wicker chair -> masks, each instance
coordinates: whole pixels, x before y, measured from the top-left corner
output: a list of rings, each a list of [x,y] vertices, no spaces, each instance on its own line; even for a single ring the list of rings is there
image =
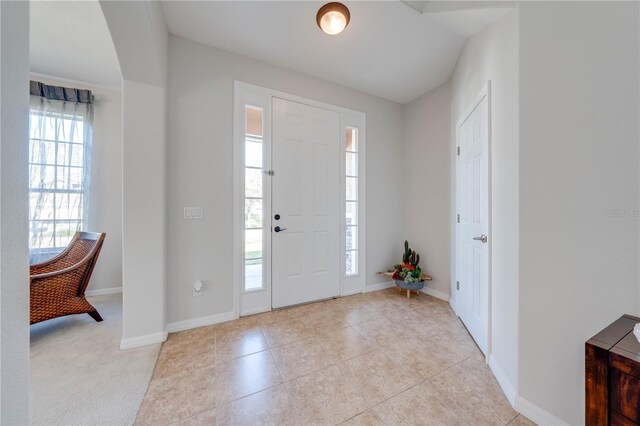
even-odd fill
[[[98,312],[85,298],[85,292],[104,241],[106,234],[102,233],[76,232],[69,245],[62,253],[47,261],[30,266],[30,325],[46,320],[67,315],[88,313],[95,321],[99,322],[103,319]]]

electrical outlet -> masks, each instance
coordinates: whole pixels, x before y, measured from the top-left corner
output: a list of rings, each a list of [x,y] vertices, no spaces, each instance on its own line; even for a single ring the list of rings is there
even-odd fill
[[[186,219],[190,220],[197,219],[203,219],[203,208],[201,207],[184,207],[183,218]]]
[[[204,283],[201,281],[199,280],[195,282],[193,286],[193,295],[194,297],[198,296],[202,296],[204,291]]]

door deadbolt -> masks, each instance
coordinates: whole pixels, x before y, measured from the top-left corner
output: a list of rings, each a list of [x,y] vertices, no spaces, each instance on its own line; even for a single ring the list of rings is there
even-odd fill
[[[279,214],[275,214],[274,217],[275,220],[279,220],[281,216]]]

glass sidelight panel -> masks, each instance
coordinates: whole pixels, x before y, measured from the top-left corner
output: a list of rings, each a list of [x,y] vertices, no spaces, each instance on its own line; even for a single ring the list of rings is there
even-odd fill
[[[262,259],[254,259],[245,261],[245,290],[250,291],[259,290],[263,288],[263,280],[262,278],[263,274],[263,270]]]
[[[262,170],[253,168],[245,167],[245,196],[248,197],[260,199],[262,198]]]
[[[245,260],[253,259],[262,258],[262,229],[246,229],[245,232]]]
[[[253,199],[245,198],[245,229],[258,229],[262,228],[263,218],[263,199]]]
[[[358,224],[358,205],[357,201],[347,201],[346,204],[346,222],[345,222],[347,226],[354,225]]]
[[[255,291],[264,289],[264,244],[263,240],[264,224],[264,210],[263,189],[264,181],[262,172],[264,152],[263,136],[264,132],[264,112],[261,108],[245,105],[244,163],[245,167],[245,177],[244,181],[245,193],[245,201],[244,224],[245,229],[244,248],[244,291]]]
[[[349,250],[354,250],[358,249],[358,230],[357,226],[347,226],[346,231],[346,249]]]
[[[254,136],[258,138],[262,139],[264,130],[263,117],[263,108],[251,106],[246,104],[245,109],[245,134],[248,136]]]
[[[358,152],[357,139],[357,129],[355,128],[347,128],[346,150],[348,152],[356,153]]]
[[[256,139],[248,137],[247,136],[245,144],[245,166],[247,167],[262,168],[262,161],[263,149],[262,144],[260,139]]]
[[[346,176],[350,176],[357,177],[358,173],[357,171],[357,167],[358,155],[355,153],[346,152]]]
[[[358,274],[358,192],[359,188],[358,171],[358,130],[347,126],[346,131],[345,168],[345,222],[346,226],[345,233],[345,276],[353,276]]]
[[[345,265],[346,271],[346,275],[349,276],[358,275],[358,254],[357,250],[346,251],[346,260]]]
[[[357,201],[358,189],[358,181],[357,177],[347,177],[345,178],[346,182],[346,201]]]

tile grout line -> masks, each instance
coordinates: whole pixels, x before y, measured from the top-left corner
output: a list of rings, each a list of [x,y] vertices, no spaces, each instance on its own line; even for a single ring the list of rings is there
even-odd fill
[[[301,417],[298,406],[297,405],[293,397],[292,396],[288,386],[287,387],[287,382],[283,383],[283,384],[288,395],[290,401],[293,406],[297,423],[297,424],[301,425],[302,424]]]
[[[148,393],[151,387],[152,381],[153,383],[153,378],[155,374],[156,368],[162,352],[162,348],[164,347],[164,342],[163,342],[160,347],[159,351],[158,352],[158,356],[155,361],[153,370],[152,371],[150,379],[139,407],[138,407],[135,418],[134,419],[134,423],[132,424],[136,425],[137,424],[138,416],[146,399]]]
[[[190,419],[210,410],[216,410],[224,406],[240,400],[254,395],[261,392],[269,390],[281,385],[285,384],[283,377],[278,368],[277,364],[273,358],[273,356],[270,352],[274,364],[278,370],[278,373],[283,381],[282,382],[254,392],[248,394],[238,398],[223,402],[218,405],[217,397],[213,408],[207,409],[201,411],[191,416],[177,420],[182,421]],[[256,354],[262,352],[270,351],[269,347],[267,349],[249,354],[243,355],[243,356],[232,359],[233,360]],[[175,422],[166,424],[169,425],[175,423]],[[217,423],[217,415],[216,418],[216,425]],[[205,367],[198,367],[201,368],[207,368]],[[217,370],[217,364],[216,367]]]
[[[414,385],[407,388],[379,402],[373,405],[366,410],[351,417],[345,420],[342,424],[349,420],[362,414],[395,397],[418,386],[423,383],[431,379],[436,376],[437,376],[454,367],[465,361],[474,355],[469,355],[469,356],[454,364],[442,370],[427,377]]]
[[[368,322],[366,320],[352,324],[342,319],[342,308],[349,309],[349,307],[335,306],[339,308],[336,312],[331,312],[331,314],[340,320],[342,324],[346,324],[345,328],[340,326],[340,330],[350,329],[363,339],[370,343],[376,343],[377,347],[371,347],[371,349],[359,354],[344,359],[336,360],[323,368],[303,374],[288,381],[285,381],[280,368],[275,360],[273,349],[300,342],[314,337],[313,335],[281,345],[271,347],[268,342],[264,328],[273,325],[280,324],[287,321],[299,321],[306,325],[301,319],[314,313],[304,315],[300,314],[295,315],[289,318],[283,318],[272,323],[262,326],[256,326],[260,331],[262,336],[267,344],[267,348],[250,354],[246,354],[241,357],[232,358],[232,360],[251,355],[268,350],[272,361],[275,365],[282,382],[232,400],[227,401],[219,406],[215,405],[210,409],[215,409],[234,402],[281,385],[284,385],[291,402],[293,403],[297,421],[300,422],[300,415],[299,410],[292,397],[288,384],[292,383],[293,381],[327,369],[336,366],[342,371],[340,364],[353,359],[383,348],[389,345],[381,345],[376,340],[372,341],[360,332],[354,326]],[[394,397],[413,388],[450,369],[464,362],[474,355],[470,355],[438,372],[426,377],[414,385],[407,388],[371,406],[359,413],[345,420],[346,421],[372,409]],[[447,322],[425,316],[419,311],[415,305],[406,309],[416,313],[426,320],[435,327],[443,329],[454,334],[456,333],[447,327]],[[215,338],[214,355],[216,359],[214,362],[214,380],[217,376],[218,364],[217,360],[218,350],[218,331],[216,330]],[[179,420],[187,420],[210,410],[204,410]],[[366,399],[359,388],[355,388],[362,399],[366,402],[367,398]],[[389,322],[395,324],[399,322],[385,318]],[[316,334],[324,335],[329,333],[321,333],[315,333]],[[149,385],[145,394],[146,396],[150,387]],[[516,415],[511,421],[517,417]]]

